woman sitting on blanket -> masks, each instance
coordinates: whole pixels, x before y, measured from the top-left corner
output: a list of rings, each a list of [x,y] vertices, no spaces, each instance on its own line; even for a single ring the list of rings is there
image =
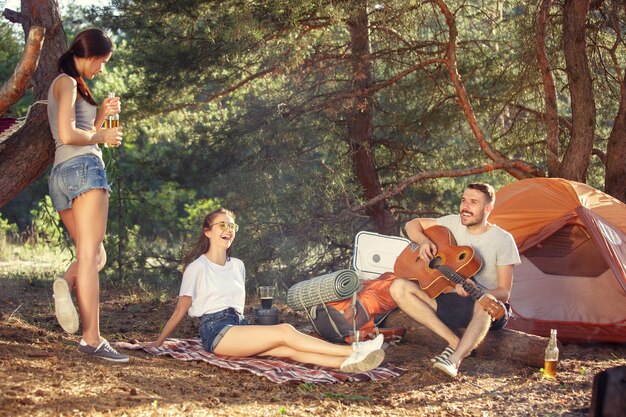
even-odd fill
[[[345,372],[363,372],[376,368],[384,360],[384,352],[381,348],[383,341],[382,334],[373,340],[351,345],[338,345],[301,333],[289,324],[267,325],[250,325],[243,315],[245,300],[245,268],[242,261],[229,255],[238,228],[234,214],[228,210],[221,208],[206,216],[199,240],[182,261],[185,267],[178,300],[175,310],[152,346],[160,346],[187,314],[200,318],[199,332],[203,346],[207,351],[222,355],[245,357],[256,356],[272,356],[332,368],[338,368]]]

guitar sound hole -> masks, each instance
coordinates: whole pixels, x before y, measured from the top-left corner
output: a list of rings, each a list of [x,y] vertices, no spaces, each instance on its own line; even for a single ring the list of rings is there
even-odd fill
[[[435,256],[429,263],[429,267],[433,269],[435,269],[439,266],[441,265],[441,259],[439,256]]]
[[[459,260],[461,260],[461,261],[465,259],[466,255],[465,253],[461,253],[459,256]]]

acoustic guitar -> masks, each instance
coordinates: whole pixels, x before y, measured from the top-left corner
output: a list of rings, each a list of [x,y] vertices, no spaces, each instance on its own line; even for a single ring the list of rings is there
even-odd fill
[[[429,262],[419,256],[419,245],[412,241],[398,257],[394,265],[394,274],[400,278],[418,281],[420,287],[430,298],[435,298],[443,292],[454,288],[456,284],[460,284],[465,291],[486,310],[495,321],[505,314],[504,306],[491,296],[484,293],[482,289],[467,281],[482,268],[482,260],[474,254],[474,250],[469,246],[456,246],[456,241],[450,231],[445,227],[437,225],[424,230],[424,234],[437,246],[437,253]]]

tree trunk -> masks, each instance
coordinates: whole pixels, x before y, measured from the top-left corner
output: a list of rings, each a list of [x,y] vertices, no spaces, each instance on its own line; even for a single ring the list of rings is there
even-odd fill
[[[567,179],[586,183],[587,170],[593,146],[596,114],[591,75],[586,50],[586,22],[589,9],[589,0],[565,0],[564,5],[563,38],[565,59],[571,100],[572,120],[572,135],[561,164],[560,176]]]
[[[559,123],[558,119],[557,96],[556,89],[547,53],[546,42],[547,30],[549,18],[549,11],[553,0],[542,0],[535,35],[535,44],[537,60],[542,77],[545,101],[547,133],[546,146],[546,155],[549,177],[558,176],[560,169],[560,163],[558,155]]]
[[[0,207],[3,206],[41,175],[43,174],[53,159],[55,147],[48,123],[46,105],[38,104],[33,107],[23,127],[0,145]],[[31,26],[39,26],[46,29],[46,36],[43,46],[38,67],[32,78],[32,86],[36,100],[45,100],[47,96],[47,89],[58,73],[57,68],[58,57],[67,49],[67,45],[59,11],[57,0],[21,0],[21,14],[13,22],[22,24],[24,32],[28,34]]]
[[[509,329],[502,329],[489,332],[483,341],[475,350],[476,355],[487,359],[494,358],[516,362],[525,365],[535,367],[543,367],[545,349],[550,339]],[[395,310],[385,321],[385,327],[402,327],[406,328],[405,340],[409,343],[439,345],[444,341],[426,328],[409,317],[400,310]],[[446,346],[444,342],[442,348]]]
[[[0,206],[8,202],[23,190],[47,169],[53,157],[55,148],[48,122],[46,105],[41,104],[33,107],[25,125],[5,141],[0,144]]]
[[[626,109],[626,86],[624,80],[621,81],[621,97],[619,110],[614,122],[607,147],[605,173],[605,192],[625,203],[626,203]]]
[[[365,197],[369,200],[381,194],[382,189],[374,158],[372,133],[373,129],[372,114],[372,97],[368,90],[372,85],[372,74],[368,28],[367,1],[360,1],[348,23],[351,35],[352,75],[353,94],[348,107],[347,126],[347,133],[356,176],[364,190]],[[383,234],[394,235],[398,233],[396,222],[385,200],[370,206],[366,211],[375,224],[376,231]]]
[[[614,122],[607,147],[607,153],[605,161],[605,192],[625,203],[626,203],[626,99],[626,70],[615,72],[623,74],[620,80],[620,106]],[[617,4],[614,4],[614,13],[616,17],[614,21],[617,27],[617,16],[619,13]],[[621,4],[623,15],[626,16],[626,1]],[[616,58],[614,62],[619,62]]]

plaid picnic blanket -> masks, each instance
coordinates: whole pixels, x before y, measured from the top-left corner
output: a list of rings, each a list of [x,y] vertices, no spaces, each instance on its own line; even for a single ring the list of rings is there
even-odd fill
[[[122,342],[115,342],[114,347],[133,350],[141,350],[154,355],[167,355],[183,361],[204,361],[221,368],[233,370],[243,370],[266,378],[275,383],[296,382],[304,382],[325,384],[349,382],[372,381],[387,379],[401,375],[406,370],[389,364],[383,365],[371,371],[362,373],[342,373],[326,368],[282,359],[251,357],[245,358],[216,355],[203,350],[200,339],[166,339],[161,347],[145,347],[138,341]]]

